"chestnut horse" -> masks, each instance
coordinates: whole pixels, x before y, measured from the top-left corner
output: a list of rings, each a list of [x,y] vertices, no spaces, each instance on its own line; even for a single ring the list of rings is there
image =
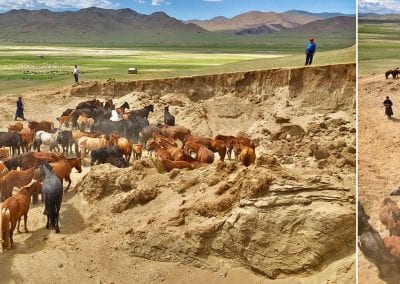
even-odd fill
[[[23,187],[13,196],[9,198],[3,203],[1,213],[1,220],[2,242],[2,250],[4,251],[8,250],[11,244],[11,248],[15,248],[13,240],[13,233],[17,223],[17,230],[20,234],[20,221],[22,216],[24,216],[24,226],[25,232],[28,232],[27,225],[27,215],[29,208],[31,200],[31,196],[39,191],[40,191],[41,184],[37,180],[32,180],[30,183]]]
[[[82,159],[83,158],[79,157],[77,158],[63,159],[59,161],[50,164],[53,169],[54,172],[60,180],[62,183],[64,178],[68,183],[68,184],[64,192],[67,192],[71,184],[70,173],[71,175],[72,168],[74,168],[75,167],[79,174],[80,173],[82,172]]]

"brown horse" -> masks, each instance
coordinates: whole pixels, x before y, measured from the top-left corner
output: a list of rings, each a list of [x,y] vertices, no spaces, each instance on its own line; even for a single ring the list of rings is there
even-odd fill
[[[23,128],[23,124],[21,122],[17,122],[14,124],[12,124],[8,126],[8,132],[13,132],[11,131],[17,132],[21,131]]]
[[[34,171],[34,167],[24,171],[12,170],[10,171],[2,177],[0,179],[0,184],[1,200],[3,201],[12,196],[12,191],[14,187],[21,187],[26,185],[30,183],[33,177]]]
[[[55,162],[56,162],[62,159],[66,159],[65,158],[64,154],[55,152],[32,152],[34,157],[35,158],[40,161]]]
[[[140,160],[142,155],[142,145],[140,144],[133,144],[133,151],[134,159],[136,160]]]
[[[24,226],[25,232],[28,232],[27,225],[27,216],[31,200],[32,195],[40,190],[41,185],[37,180],[32,180],[30,183],[23,187],[13,196],[9,198],[3,203],[1,213],[1,220],[2,242],[2,250],[5,251],[9,249],[11,244],[11,248],[15,248],[13,240],[13,232],[17,224],[17,230],[20,234],[20,221],[22,216],[24,216]]]
[[[164,148],[160,145],[153,139],[152,138],[147,141],[146,148],[149,151],[156,151],[156,155],[162,160],[166,159],[171,160],[172,158],[171,154]]]
[[[53,169],[54,172],[62,183],[64,178],[68,183],[68,184],[64,192],[67,192],[71,184],[70,173],[71,175],[71,169],[75,167],[79,174],[80,173],[82,172],[82,157],[77,158],[63,159],[59,161],[50,164]]]
[[[192,164],[186,161],[174,161],[167,159],[162,159],[161,162],[165,170],[168,172],[175,168],[179,169],[183,169],[185,168],[189,169],[193,169],[193,168]]]
[[[235,141],[233,144],[233,148],[236,154],[236,158],[240,161],[247,167],[255,162],[256,158],[256,156],[254,148],[250,147],[251,146],[243,145],[242,143]]]
[[[33,129],[36,131],[41,131],[51,132],[51,131],[54,127],[54,126],[53,122],[45,121],[39,121],[41,122],[35,121],[28,121],[28,128]]]
[[[201,144],[197,143],[193,141],[189,141],[185,143],[184,149],[187,151],[196,153],[196,158],[198,161],[211,164],[214,160],[214,153],[211,151],[205,146]]]
[[[171,154],[172,160],[177,161],[185,161],[187,160],[187,156],[184,151],[183,149],[177,147],[172,144],[169,143],[166,139],[162,138],[161,139],[160,145],[163,147]]]

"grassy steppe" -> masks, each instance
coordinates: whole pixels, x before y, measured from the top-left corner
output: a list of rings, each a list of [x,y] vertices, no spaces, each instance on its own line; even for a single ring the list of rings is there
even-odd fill
[[[73,46],[63,46],[49,45],[43,46],[21,45],[0,45],[0,95],[9,94],[19,94],[31,89],[55,87],[71,84],[73,80],[71,72],[74,64],[78,64],[81,72],[80,79],[85,81],[104,80],[111,78],[119,80],[130,80],[159,78],[230,72],[281,67],[289,67],[302,66],[304,62],[304,39],[295,39],[290,45],[282,43],[282,47],[280,51],[276,45],[271,49],[257,47],[248,48],[241,47],[236,50],[232,47],[223,48],[210,46],[204,47],[189,47],[185,48],[169,46],[153,47],[117,47]],[[314,63],[319,65],[350,62],[355,62],[355,47],[336,49],[352,42],[330,45],[329,41],[320,41]],[[139,69],[139,75],[128,75],[126,70],[130,67],[135,67]],[[38,56],[43,54],[43,58]]]
[[[359,52],[359,70],[360,74],[381,73],[393,68],[400,67],[400,22],[391,22],[377,21],[375,22],[364,22],[359,24],[359,46],[358,50]]]

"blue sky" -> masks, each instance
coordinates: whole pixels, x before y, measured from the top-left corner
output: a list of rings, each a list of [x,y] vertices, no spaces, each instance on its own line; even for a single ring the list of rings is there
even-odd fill
[[[400,0],[359,0],[359,12],[362,13],[370,13],[387,14],[396,13],[396,14],[400,13]]]
[[[164,11],[169,15],[184,20],[196,18],[199,19],[209,19],[216,16],[222,16],[231,17],[241,13],[254,10],[283,12],[291,9],[304,10],[312,12],[339,12],[351,14],[355,14],[356,10],[356,0],[337,0],[333,1],[323,0],[223,0],[17,0],[0,0],[0,11],[4,11],[23,8],[28,9],[41,9],[45,8],[56,11],[65,10],[72,10],[94,6],[105,8],[130,8],[140,13],[149,14],[158,11]]]

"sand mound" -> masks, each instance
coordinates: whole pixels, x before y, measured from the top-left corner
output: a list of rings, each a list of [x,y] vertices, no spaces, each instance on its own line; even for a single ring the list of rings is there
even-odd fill
[[[113,99],[117,104],[127,101],[135,109],[149,103],[155,104],[155,112],[150,115],[150,123],[162,122],[162,108],[168,104],[178,123],[192,130],[193,134],[212,136],[219,134],[248,136],[256,141],[256,164],[246,168],[234,160],[219,161],[217,157],[213,164],[193,170],[174,170],[168,173],[162,171],[157,160],[146,155],[126,169],[117,169],[109,165],[95,166],[86,171],[74,187],[75,195],[69,197],[62,210],[69,205],[76,207],[85,222],[84,228],[64,240],[56,239],[52,247],[61,244],[75,250],[77,241],[83,251],[69,254],[75,259],[86,256],[84,250],[96,244],[92,262],[84,262],[89,271],[78,271],[79,277],[90,276],[99,270],[103,280],[127,283],[128,278],[144,283],[165,281],[172,284],[178,281],[222,281],[211,276],[216,272],[230,284],[234,278],[249,281],[294,277],[305,283],[310,279],[319,283],[326,281],[342,282],[354,279],[355,225],[355,100],[355,64],[311,68],[283,69],[146,81],[126,82],[87,83],[73,88],[64,101],[55,102],[53,120],[66,108],[85,98],[96,96]],[[148,263],[152,264],[153,273],[136,274],[148,267]],[[127,264],[136,259],[136,270]],[[203,275],[195,274],[199,268]],[[189,280],[189,275],[198,275]]]

